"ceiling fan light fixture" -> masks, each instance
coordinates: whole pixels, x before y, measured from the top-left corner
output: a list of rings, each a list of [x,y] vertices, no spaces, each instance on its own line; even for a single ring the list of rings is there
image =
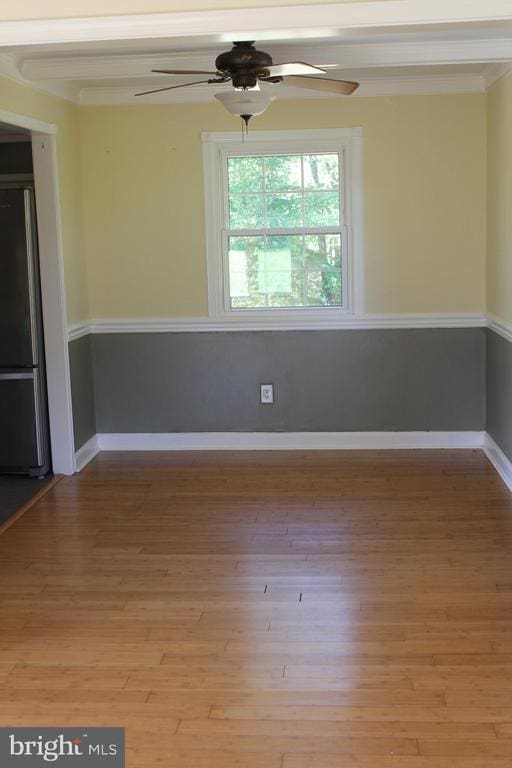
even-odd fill
[[[240,90],[233,90],[231,91],[225,91],[215,94],[215,98],[221,102],[230,113],[241,117],[246,116],[252,117],[263,113],[268,107],[275,97],[268,96],[260,91]]]

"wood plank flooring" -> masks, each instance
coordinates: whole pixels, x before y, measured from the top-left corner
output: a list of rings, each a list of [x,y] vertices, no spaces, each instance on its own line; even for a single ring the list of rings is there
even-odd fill
[[[512,497],[480,451],[225,453],[102,453],[78,476],[64,479],[0,536],[0,725],[81,726],[117,725],[127,727],[127,768],[510,768],[512,764]]]

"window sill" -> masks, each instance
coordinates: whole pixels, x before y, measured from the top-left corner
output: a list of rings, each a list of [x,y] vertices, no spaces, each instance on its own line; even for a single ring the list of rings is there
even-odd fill
[[[228,330],[278,330],[328,328],[341,328],[350,324],[356,317],[344,309],[327,309],[323,310],[311,309],[290,310],[286,309],[265,310],[234,310],[230,312],[222,313],[215,317],[210,317],[210,323],[223,326]]]

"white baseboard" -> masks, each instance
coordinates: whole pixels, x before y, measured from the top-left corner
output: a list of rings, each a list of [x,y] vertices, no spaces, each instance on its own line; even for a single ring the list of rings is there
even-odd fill
[[[490,435],[486,432],[485,436],[484,447],[484,452],[511,492],[512,490],[512,463]]]
[[[267,432],[149,433],[101,433],[94,436],[75,453],[76,471],[80,471],[101,451],[172,451],[223,450],[317,450],[462,449],[482,449],[508,487],[512,492],[512,463],[488,433],[481,431],[450,432],[434,431],[430,432],[295,432],[291,433]]]
[[[79,449],[75,453],[75,462],[76,472],[79,472],[99,453],[100,449],[98,435],[94,435]]]
[[[101,451],[173,451],[224,450],[327,450],[452,449],[482,449],[508,487],[512,492],[512,463],[487,432],[479,431],[469,431],[453,432],[433,431],[429,432],[292,432],[288,433],[268,432],[149,433],[101,433],[94,436],[76,452],[76,472],[80,471]]]
[[[484,448],[484,432],[463,431],[461,432],[288,432],[218,432],[196,433],[105,433],[97,435],[99,449],[107,451],[196,450],[302,450],[355,449]]]

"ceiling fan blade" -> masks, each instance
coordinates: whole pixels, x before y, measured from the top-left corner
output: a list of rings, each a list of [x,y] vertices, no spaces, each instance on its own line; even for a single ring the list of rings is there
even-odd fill
[[[359,83],[349,81],[335,80],[328,78],[301,76],[289,76],[284,80],[285,84],[290,86],[336,93],[342,95],[350,95],[359,87]]]
[[[321,68],[302,62],[290,62],[270,66],[268,69],[272,77],[278,76],[305,75],[325,74],[325,70]]]
[[[198,74],[202,74],[216,76],[218,73],[215,71],[193,70],[171,70],[157,69],[153,69],[152,72],[157,73],[170,74],[181,75]]]
[[[187,83],[179,85],[165,87],[144,92],[133,94],[136,96],[149,95],[151,94],[169,90],[186,87],[201,84],[209,83],[208,79],[203,81],[199,81],[191,83]]]

